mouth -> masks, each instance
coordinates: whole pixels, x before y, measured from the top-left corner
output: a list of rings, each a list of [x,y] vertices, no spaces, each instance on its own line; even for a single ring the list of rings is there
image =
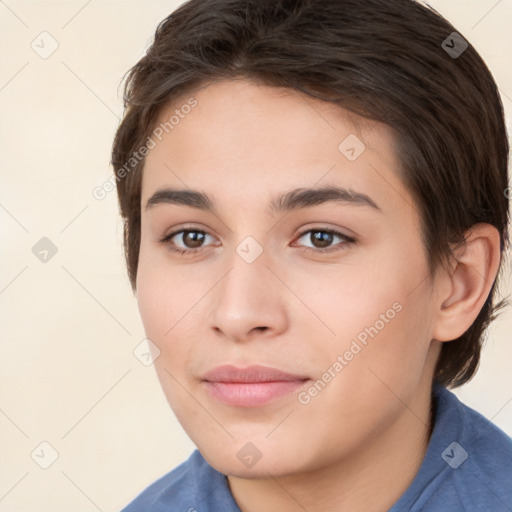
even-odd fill
[[[250,366],[245,368],[238,368],[232,365],[224,365],[215,368],[204,375],[201,379],[208,393],[215,399],[225,404],[237,407],[256,407],[264,405],[289,395],[303,386],[305,382],[310,381],[309,377],[291,374],[274,368],[257,365]]]

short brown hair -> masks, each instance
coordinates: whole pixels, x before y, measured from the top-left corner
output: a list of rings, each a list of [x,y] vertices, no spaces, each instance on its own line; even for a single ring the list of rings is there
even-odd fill
[[[157,116],[168,103],[201,85],[220,79],[245,78],[273,86],[287,87],[338,105],[371,119],[386,123],[395,133],[398,155],[402,164],[402,179],[414,198],[422,220],[422,236],[431,272],[449,257],[453,244],[462,243],[467,230],[477,223],[490,223],[500,232],[502,253],[508,240],[507,170],[509,149],[501,100],[491,73],[475,49],[462,38],[451,24],[433,10],[410,0],[190,0],[164,19],[157,28],[154,41],[143,58],[129,71],[125,85],[125,115],[118,129],[113,146],[112,157],[124,230],[125,252],[131,285],[135,288],[140,243],[141,183],[144,160],[135,161],[127,173],[126,164],[151,133]],[[486,301],[471,327],[459,338],[443,345],[435,373],[436,380],[453,388],[467,382],[478,367],[485,329],[503,303],[494,304],[496,280]]]

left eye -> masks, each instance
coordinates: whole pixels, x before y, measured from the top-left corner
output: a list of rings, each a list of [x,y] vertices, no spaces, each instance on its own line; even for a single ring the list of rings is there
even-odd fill
[[[353,243],[354,239],[347,236],[335,230],[327,229],[312,229],[302,233],[299,237],[299,240],[307,236],[312,245],[305,247],[308,250],[314,249],[314,252],[322,252],[341,249],[340,244],[342,246],[346,244]],[[335,238],[339,238],[341,242],[332,247],[331,245]]]

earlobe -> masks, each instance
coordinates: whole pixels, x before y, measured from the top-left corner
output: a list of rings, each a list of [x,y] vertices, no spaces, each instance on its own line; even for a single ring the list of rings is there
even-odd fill
[[[449,281],[446,287],[449,291],[444,297],[440,297],[440,301],[437,318],[434,325],[433,338],[439,341],[450,341],[458,338],[471,326],[485,303],[497,274],[501,257],[500,250],[500,236],[498,230],[490,224],[481,223],[472,227],[466,234],[466,240],[463,246],[457,248],[453,254],[454,262],[451,274],[446,274],[441,278]]]

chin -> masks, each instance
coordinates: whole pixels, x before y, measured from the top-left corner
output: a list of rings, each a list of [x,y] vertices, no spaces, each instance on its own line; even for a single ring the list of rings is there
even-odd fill
[[[299,465],[303,465],[309,456],[300,450],[281,445],[276,445],[259,436],[252,440],[248,436],[244,440],[233,439],[223,441],[195,443],[205,460],[216,470],[226,475],[252,479],[257,478],[280,477],[301,471]],[[296,459],[299,455],[301,460]]]

